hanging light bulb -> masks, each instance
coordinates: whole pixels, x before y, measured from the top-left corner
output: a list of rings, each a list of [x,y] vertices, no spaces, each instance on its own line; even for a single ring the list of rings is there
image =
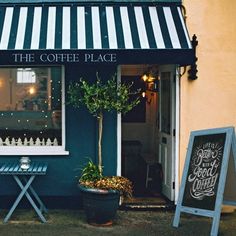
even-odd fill
[[[34,88],[33,86],[29,88],[29,94],[32,95],[36,93],[36,91],[35,86]]]
[[[145,84],[145,86],[144,84],[146,90],[153,91],[157,91],[157,85],[158,75],[158,71],[155,70],[151,68],[149,68],[141,77],[141,78]]]
[[[146,74],[142,75],[141,79],[145,82],[148,80],[148,75],[145,73]]]

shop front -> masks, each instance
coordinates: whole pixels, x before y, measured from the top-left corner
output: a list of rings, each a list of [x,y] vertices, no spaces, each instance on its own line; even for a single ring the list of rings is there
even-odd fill
[[[68,3],[46,2],[26,3],[0,4],[0,156],[0,163],[18,161],[21,156],[28,156],[34,160],[42,160],[48,163],[48,174],[35,184],[40,184],[40,195],[48,198],[59,197],[75,197],[80,193],[76,187],[76,170],[86,162],[86,157],[96,160],[96,142],[97,132],[96,121],[83,109],[76,111],[67,103],[67,89],[70,82],[78,81],[82,77],[91,82],[95,81],[97,71],[103,80],[107,80],[116,72],[118,82],[126,79],[139,80],[146,71],[154,70],[158,79],[158,88],[145,87],[145,96],[143,111],[139,110],[137,114],[141,120],[126,120],[119,115],[113,114],[105,114],[106,126],[104,132],[104,173],[110,175],[120,174],[129,175],[128,166],[138,163],[133,152],[131,160],[124,160],[122,143],[137,143],[141,149],[139,154],[161,164],[164,173],[163,194],[174,201],[174,192],[173,183],[177,177],[175,175],[178,145],[176,140],[178,129],[178,73],[181,66],[192,65],[195,61],[194,51],[186,29],[180,4],[174,3],[121,3],[113,4],[104,2],[80,3],[72,1]],[[14,183],[6,177],[1,177],[0,184],[9,182],[6,188],[1,188],[0,193],[2,197],[15,195]],[[145,175],[150,163],[144,158]],[[148,187],[148,177],[144,175],[145,187]]]

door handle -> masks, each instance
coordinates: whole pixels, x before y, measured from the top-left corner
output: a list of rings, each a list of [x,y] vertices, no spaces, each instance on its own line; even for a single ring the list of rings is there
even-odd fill
[[[166,137],[162,137],[162,142],[163,144],[167,144],[167,138]]]

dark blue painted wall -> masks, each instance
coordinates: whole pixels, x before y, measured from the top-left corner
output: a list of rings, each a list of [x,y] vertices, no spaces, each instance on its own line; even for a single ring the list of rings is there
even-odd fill
[[[48,162],[49,166],[47,175],[35,179],[34,185],[38,192],[42,196],[75,196],[79,195],[79,191],[77,187],[77,181],[75,176],[80,174],[79,168],[83,166],[87,160],[86,157],[96,160],[97,152],[97,122],[95,118],[91,116],[85,108],[77,110],[70,105],[66,104],[66,149],[70,152],[70,156],[30,156],[31,160],[44,161]],[[116,113],[112,114],[105,114],[104,121],[103,151],[104,169],[104,174],[109,175],[115,175],[117,166],[117,126]],[[98,71],[103,80],[107,80],[116,70],[116,68],[112,66],[101,66],[97,67],[93,66],[71,66],[67,65],[65,68],[65,87],[68,88],[69,82],[78,80],[81,77],[92,82],[96,79],[96,71]],[[7,196],[16,195],[19,191],[19,189],[12,177],[0,176],[0,196]],[[8,157],[10,156],[0,156],[0,161],[1,165],[5,161],[12,161],[19,160],[20,156]]]

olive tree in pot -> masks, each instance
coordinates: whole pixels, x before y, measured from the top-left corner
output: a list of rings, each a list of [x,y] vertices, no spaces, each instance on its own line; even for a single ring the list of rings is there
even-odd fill
[[[70,105],[71,103],[75,108],[79,108],[84,105],[88,110],[90,114],[97,118],[98,124],[98,161],[95,165],[90,159],[82,170],[82,174],[79,180],[79,186],[83,196],[83,205],[87,218],[88,223],[98,225],[108,225],[112,224],[112,221],[116,214],[119,204],[120,195],[131,196],[132,192],[132,183],[127,178],[119,176],[103,176],[102,148],[103,122],[104,112],[115,112],[124,114],[133,109],[139,102],[139,91],[131,91],[132,84],[120,83],[116,81],[116,77],[114,74],[110,80],[104,82],[99,77],[97,72],[96,76],[96,80],[94,83],[90,83],[83,79],[76,83],[70,83],[68,91]],[[130,99],[131,96],[135,96],[135,99]]]

